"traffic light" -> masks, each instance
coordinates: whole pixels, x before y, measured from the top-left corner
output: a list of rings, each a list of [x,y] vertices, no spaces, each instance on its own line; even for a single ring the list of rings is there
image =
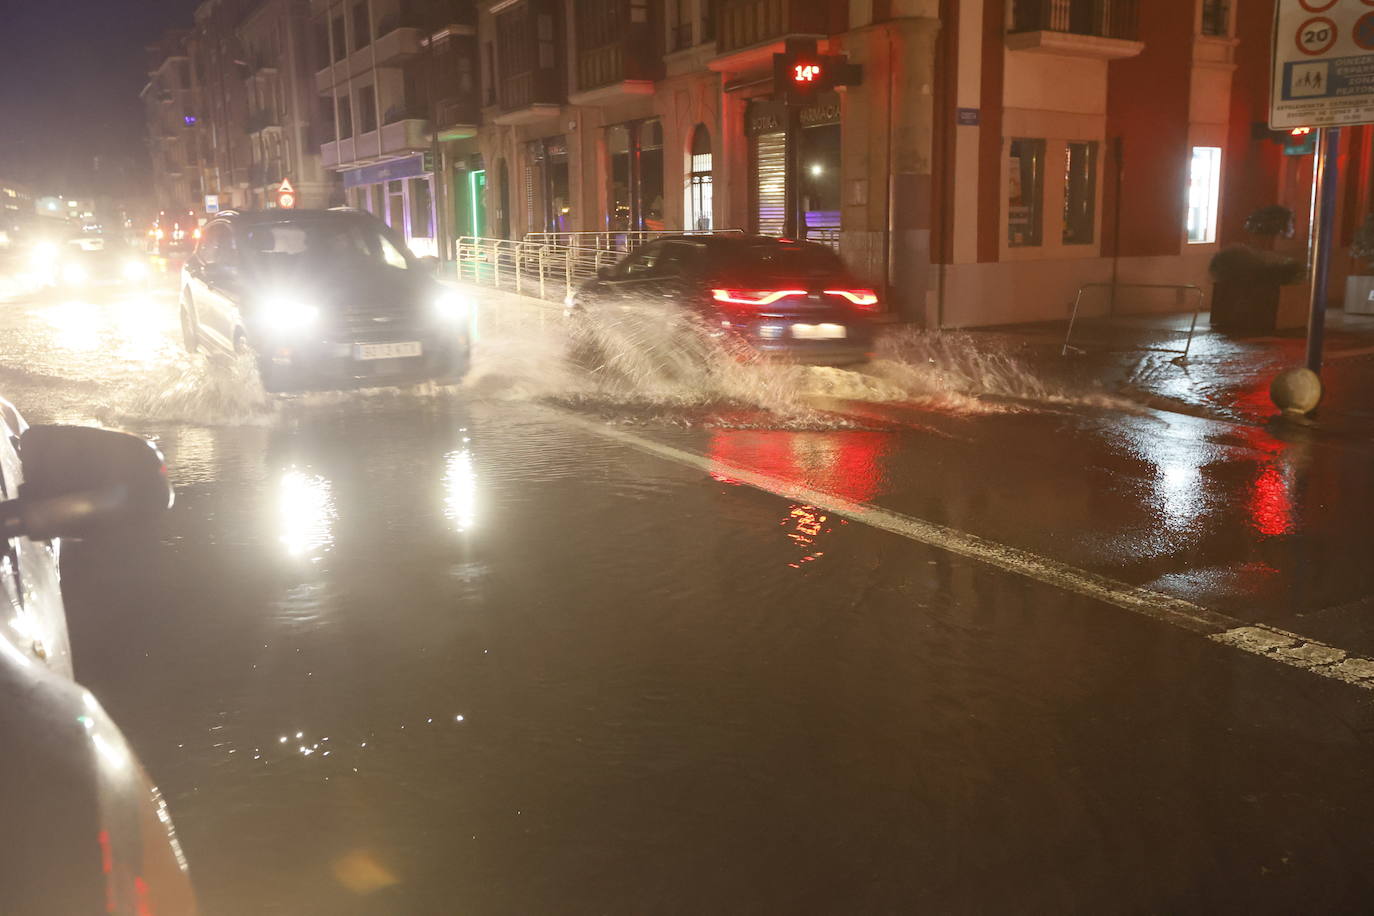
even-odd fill
[[[791,104],[803,105],[813,102],[818,95],[839,86],[857,85],[862,79],[861,66],[850,64],[844,56],[819,54],[814,40],[788,40],[784,52],[774,55],[774,91],[776,96]]]

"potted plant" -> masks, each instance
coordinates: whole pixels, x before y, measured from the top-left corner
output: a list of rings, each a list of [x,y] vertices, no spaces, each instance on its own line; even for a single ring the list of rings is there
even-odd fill
[[[1344,310],[1350,314],[1374,314],[1374,275],[1370,271],[1374,261],[1374,213],[1367,215],[1364,221],[1355,232],[1350,251],[1351,258],[1355,265],[1364,264],[1365,273],[1352,273],[1347,277]]]
[[[1271,251],[1277,238],[1292,239],[1295,233],[1294,215],[1291,209],[1282,205],[1275,204],[1262,207],[1252,213],[1244,222],[1244,228],[1247,233],[1262,239],[1260,247]]]

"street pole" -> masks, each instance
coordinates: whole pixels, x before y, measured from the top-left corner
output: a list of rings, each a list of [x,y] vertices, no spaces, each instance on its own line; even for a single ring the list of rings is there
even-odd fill
[[[1333,239],[1338,177],[1339,127],[1318,128],[1317,146],[1314,167],[1314,182],[1312,230],[1311,291],[1306,359],[1307,368],[1318,375],[1321,371],[1330,258]]]

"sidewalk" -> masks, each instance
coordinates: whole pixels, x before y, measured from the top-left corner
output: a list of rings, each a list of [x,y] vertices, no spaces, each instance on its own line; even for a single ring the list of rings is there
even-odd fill
[[[1304,364],[1307,331],[1296,329],[1264,337],[1236,337],[1210,329],[1208,313],[1200,314],[1186,359],[1175,362],[1185,344],[1192,314],[1080,320],[1071,339],[1075,349],[1062,356],[1068,321],[972,329],[966,333],[998,343],[1042,375],[1081,388],[1097,387],[1156,408],[1249,424],[1265,424],[1279,415],[1268,395],[1269,384],[1280,370]],[[1326,393],[1321,407],[1309,420],[1314,427],[1364,438],[1374,434],[1374,316],[1349,316],[1337,308],[1327,311],[1323,372]]]

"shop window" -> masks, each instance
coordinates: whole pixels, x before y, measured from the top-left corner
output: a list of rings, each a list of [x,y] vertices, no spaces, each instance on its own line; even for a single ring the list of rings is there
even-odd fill
[[[1216,242],[1222,149],[1217,147],[1193,147],[1190,160],[1186,223],[1187,241],[1193,245]]]
[[[710,137],[705,126],[700,124],[694,129],[689,159],[687,194],[685,211],[687,216],[685,228],[706,231],[712,229],[713,197],[713,162]]]
[[[400,180],[391,180],[386,183],[387,209],[387,222],[393,229],[404,237],[406,233],[404,214],[404,182]]]
[[[663,133],[661,121],[654,119],[642,122],[640,132],[639,178],[640,188],[639,196],[642,203],[642,228],[649,230],[662,230],[666,228],[664,217],[664,168]]]
[[[374,86],[366,86],[357,92],[357,107],[360,133],[375,131],[377,127],[377,109],[375,91]]]
[[[841,193],[841,128],[839,124],[827,124],[803,129],[800,138],[800,180],[802,192],[803,236],[824,240],[834,239],[840,227]]]
[[[609,190],[607,225],[612,230],[666,229],[664,217],[663,148],[663,132],[661,123],[657,118],[607,127],[607,139]]]
[[[1065,164],[1065,201],[1063,239],[1064,245],[1077,245],[1090,244],[1094,241],[1096,210],[1097,142],[1070,142],[1066,145]]]
[[[1043,203],[1043,177],[1046,141],[1042,139],[1013,139],[1010,144],[1008,167],[1008,243],[1010,247],[1036,247],[1042,245]]]
[[[433,238],[432,200],[430,180],[423,178],[418,178],[410,180],[411,200],[411,237],[426,238]]]

